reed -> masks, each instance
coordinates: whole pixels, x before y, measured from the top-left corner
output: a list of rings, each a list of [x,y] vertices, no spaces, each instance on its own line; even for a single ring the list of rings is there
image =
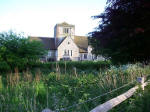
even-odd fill
[[[137,64],[138,65],[127,65],[118,67],[112,66],[109,69],[101,71],[94,71],[98,74],[93,74],[93,72],[89,73],[87,73],[83,71],[82,74],[77,73],[78,69],[74,70],[73,69],[71,74],[67,73],[68,68],[67,70],[66,68],[66,74],[60,71],[60,68],[58,64],[56,67],[56,71],[55,72],[51,72],[47,74],[43,74],[39,68],[33,75],[29,70],[28,72],[28,70],[22,73],[19,73],[16,67],[15,74],[11,73],[6,75],[8,76],[6,77],[1,76],[0,79],[0,112],[6,112],[4,111],[15,112],[19,111],[24,112],[30,111],[33,112],[40,112],[45,108],[49,108],[52,110],[54,110],[70,106],[74,104],[83,102],[91,98],[93,98],[99,95],[112,90],[121,86],[134,80],[139,76],[143,75],[150,74],[150,66],[145,66],[143,67]],[[76,111],[81,112],[85,112],[90,110],[101,103],[111,98],[115,95],[116,95],[125,91],[125,90],[129,88],[123,89],[122,89],[113,94],[107,95],[103,98],[99,98],[91,102],[88,102],[84,104],[77,107],[75,107],[65,111],[66,112],[74,112]]]

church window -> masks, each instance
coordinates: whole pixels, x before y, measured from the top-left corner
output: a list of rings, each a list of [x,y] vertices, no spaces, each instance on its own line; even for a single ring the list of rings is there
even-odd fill
[[[63,33],[69,33],[69,28],[64,28],[63,31]]]
[[[71,57],[72,55],[72,49],[71,51]]]
[[[49,50],[48,54],[49,58],[51,56],[51,52]]]
[[[68,51],[68,56],[69,54],[69,49]]]
[[[64,49],[64,55],[68,54],[67,53],[66,49],[65,51]]]
[[[84,54],[84,59],[87,59],[87,54]]]

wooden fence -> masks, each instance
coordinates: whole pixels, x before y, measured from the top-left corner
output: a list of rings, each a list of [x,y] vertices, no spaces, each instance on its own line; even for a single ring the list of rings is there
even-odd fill
[[[122,102],[131,97],[136,91],[139,87],[139,85],[136,86],[130,89],[126,92],[108,101],[96,107],[89,112],[106,112],[110,110],[114,107],[118,105]],[[144,82],[144,77],[138,77],[137,80],[138,83],[140,83],[140,85],[144,91],[144,88],[149,82],[150,81]],[[45,109],[41,112],[53,112],[55,111],[51,111],[50,109]]]
[[[119,104],[132,96],[136,91],[139,87],[140,86],[136,86],[130,89],[126,92],[108,101],[96,107],[89,112],[106,112],[110,110],[114,107],[118,105]],[[149,83],[147,82],[144,83],[144,77],[139,77],[138,79],[137,77],[137,81],[141,84],[142,89],[144,90],[144,87]]]

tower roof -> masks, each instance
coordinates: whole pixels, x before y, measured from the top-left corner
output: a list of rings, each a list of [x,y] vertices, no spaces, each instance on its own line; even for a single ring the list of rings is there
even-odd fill
[[[75,27],[75,25],[69,24],[67,22],[63,22],[55,25],[60,26],[64,26]]]

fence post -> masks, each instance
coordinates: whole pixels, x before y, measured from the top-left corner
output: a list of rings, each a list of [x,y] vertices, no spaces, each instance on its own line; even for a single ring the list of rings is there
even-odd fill
[[[139,87],[138,85],[130,89],[126,92],[108,101],[107,101],[104,103],[96,107],[89,112],[107,112],[112,109],[112,108],[116,106],[127,99],[130,98]],[[144,83],[144,79],[146,78],[143,77],[139,77],[137,78],[137,82],[139,82],[140,83],[143,90],[144,90],[144,86],[145,86],[150,83],[150,80],[148,80],[148,81]]]
[[[138,77],[137,80],[137,82],[141,84],[142,90],[144,90],[144,77]]]
[[[72,68],[74,69],[74,73],[77,78],[77,72],[76,67]]]
[[[47,108],[47,109],[42,110],[42,112],[53,112],[53,111]]]

